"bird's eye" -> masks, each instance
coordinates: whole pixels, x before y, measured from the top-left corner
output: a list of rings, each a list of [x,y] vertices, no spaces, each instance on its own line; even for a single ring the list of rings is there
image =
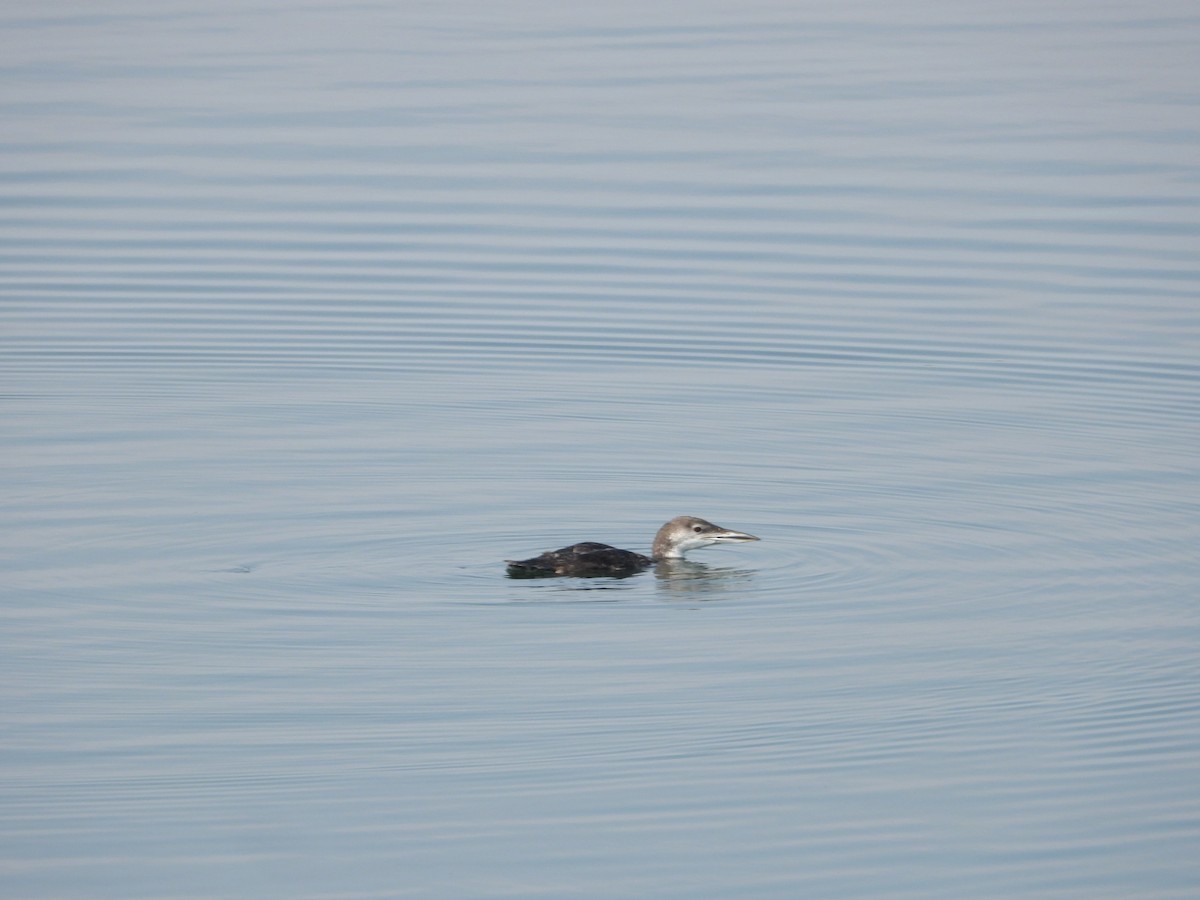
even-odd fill
[[[700,533],[704,531],[704,530],[703,526],[697,525],[693,527],[693,531],[696,533]]]

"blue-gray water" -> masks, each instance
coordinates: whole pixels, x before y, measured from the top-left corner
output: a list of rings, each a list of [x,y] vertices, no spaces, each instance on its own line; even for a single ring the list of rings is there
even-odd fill
[[[9,897],[1194,897],[1200,890],[1200,408],[1200,13],[1188,3],[554,3],[344,4],[170,2],[46,3],[0,14],[0,459],[5,479],[0,567],[0,893]],[[617,580],[507,580],[502,561],[586,538],[644,549],[661,521],[686,512],[761,535],[760,543],[695,552],[687,570]]]

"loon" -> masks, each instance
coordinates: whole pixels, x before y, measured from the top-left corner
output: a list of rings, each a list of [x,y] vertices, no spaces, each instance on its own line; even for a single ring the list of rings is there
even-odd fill
[[[758,537],[718,526],[701,518],[690,516],[677,516],[662,526],[654,537],[651,557],[598,542],[582,542],[524,560],[507,560],[507,573],[512,577],[570,576],[581,577],[610,576],[621,577],[636,574],[661,561],[683,558],[686,551],[713,544],[758,541]]]

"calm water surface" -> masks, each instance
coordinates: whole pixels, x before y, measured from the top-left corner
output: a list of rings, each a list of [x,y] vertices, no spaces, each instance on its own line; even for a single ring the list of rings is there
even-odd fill
[[[954,3],[431,4],[117,3],[57,3],[0,14],[0,376],[4,486],[0,674],[0,892],[11,897],[1194,897],[1200,890],[1200,491],[1200,153],[1200,17],[1192,4]],[[617,580],[507,580],[502,560],[589,538],[644,550],[660,522],[686,512],[759,535],[761,543],[697,551],[682,570]]]

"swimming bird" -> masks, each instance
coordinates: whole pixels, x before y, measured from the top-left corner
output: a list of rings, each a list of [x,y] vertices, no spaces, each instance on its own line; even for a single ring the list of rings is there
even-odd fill
[[[717,543],[736,543],[760,540],[756,536],[721,527],[698,517],[678,516],[663,525],[654,537],[651,557],[598,542],[582,542],[524,560],[507,560],[507,573],[512,577],[570,576],[581,577],[610,576],[621,577],[638,573],[661,561],[682,558],[687,551]]]

